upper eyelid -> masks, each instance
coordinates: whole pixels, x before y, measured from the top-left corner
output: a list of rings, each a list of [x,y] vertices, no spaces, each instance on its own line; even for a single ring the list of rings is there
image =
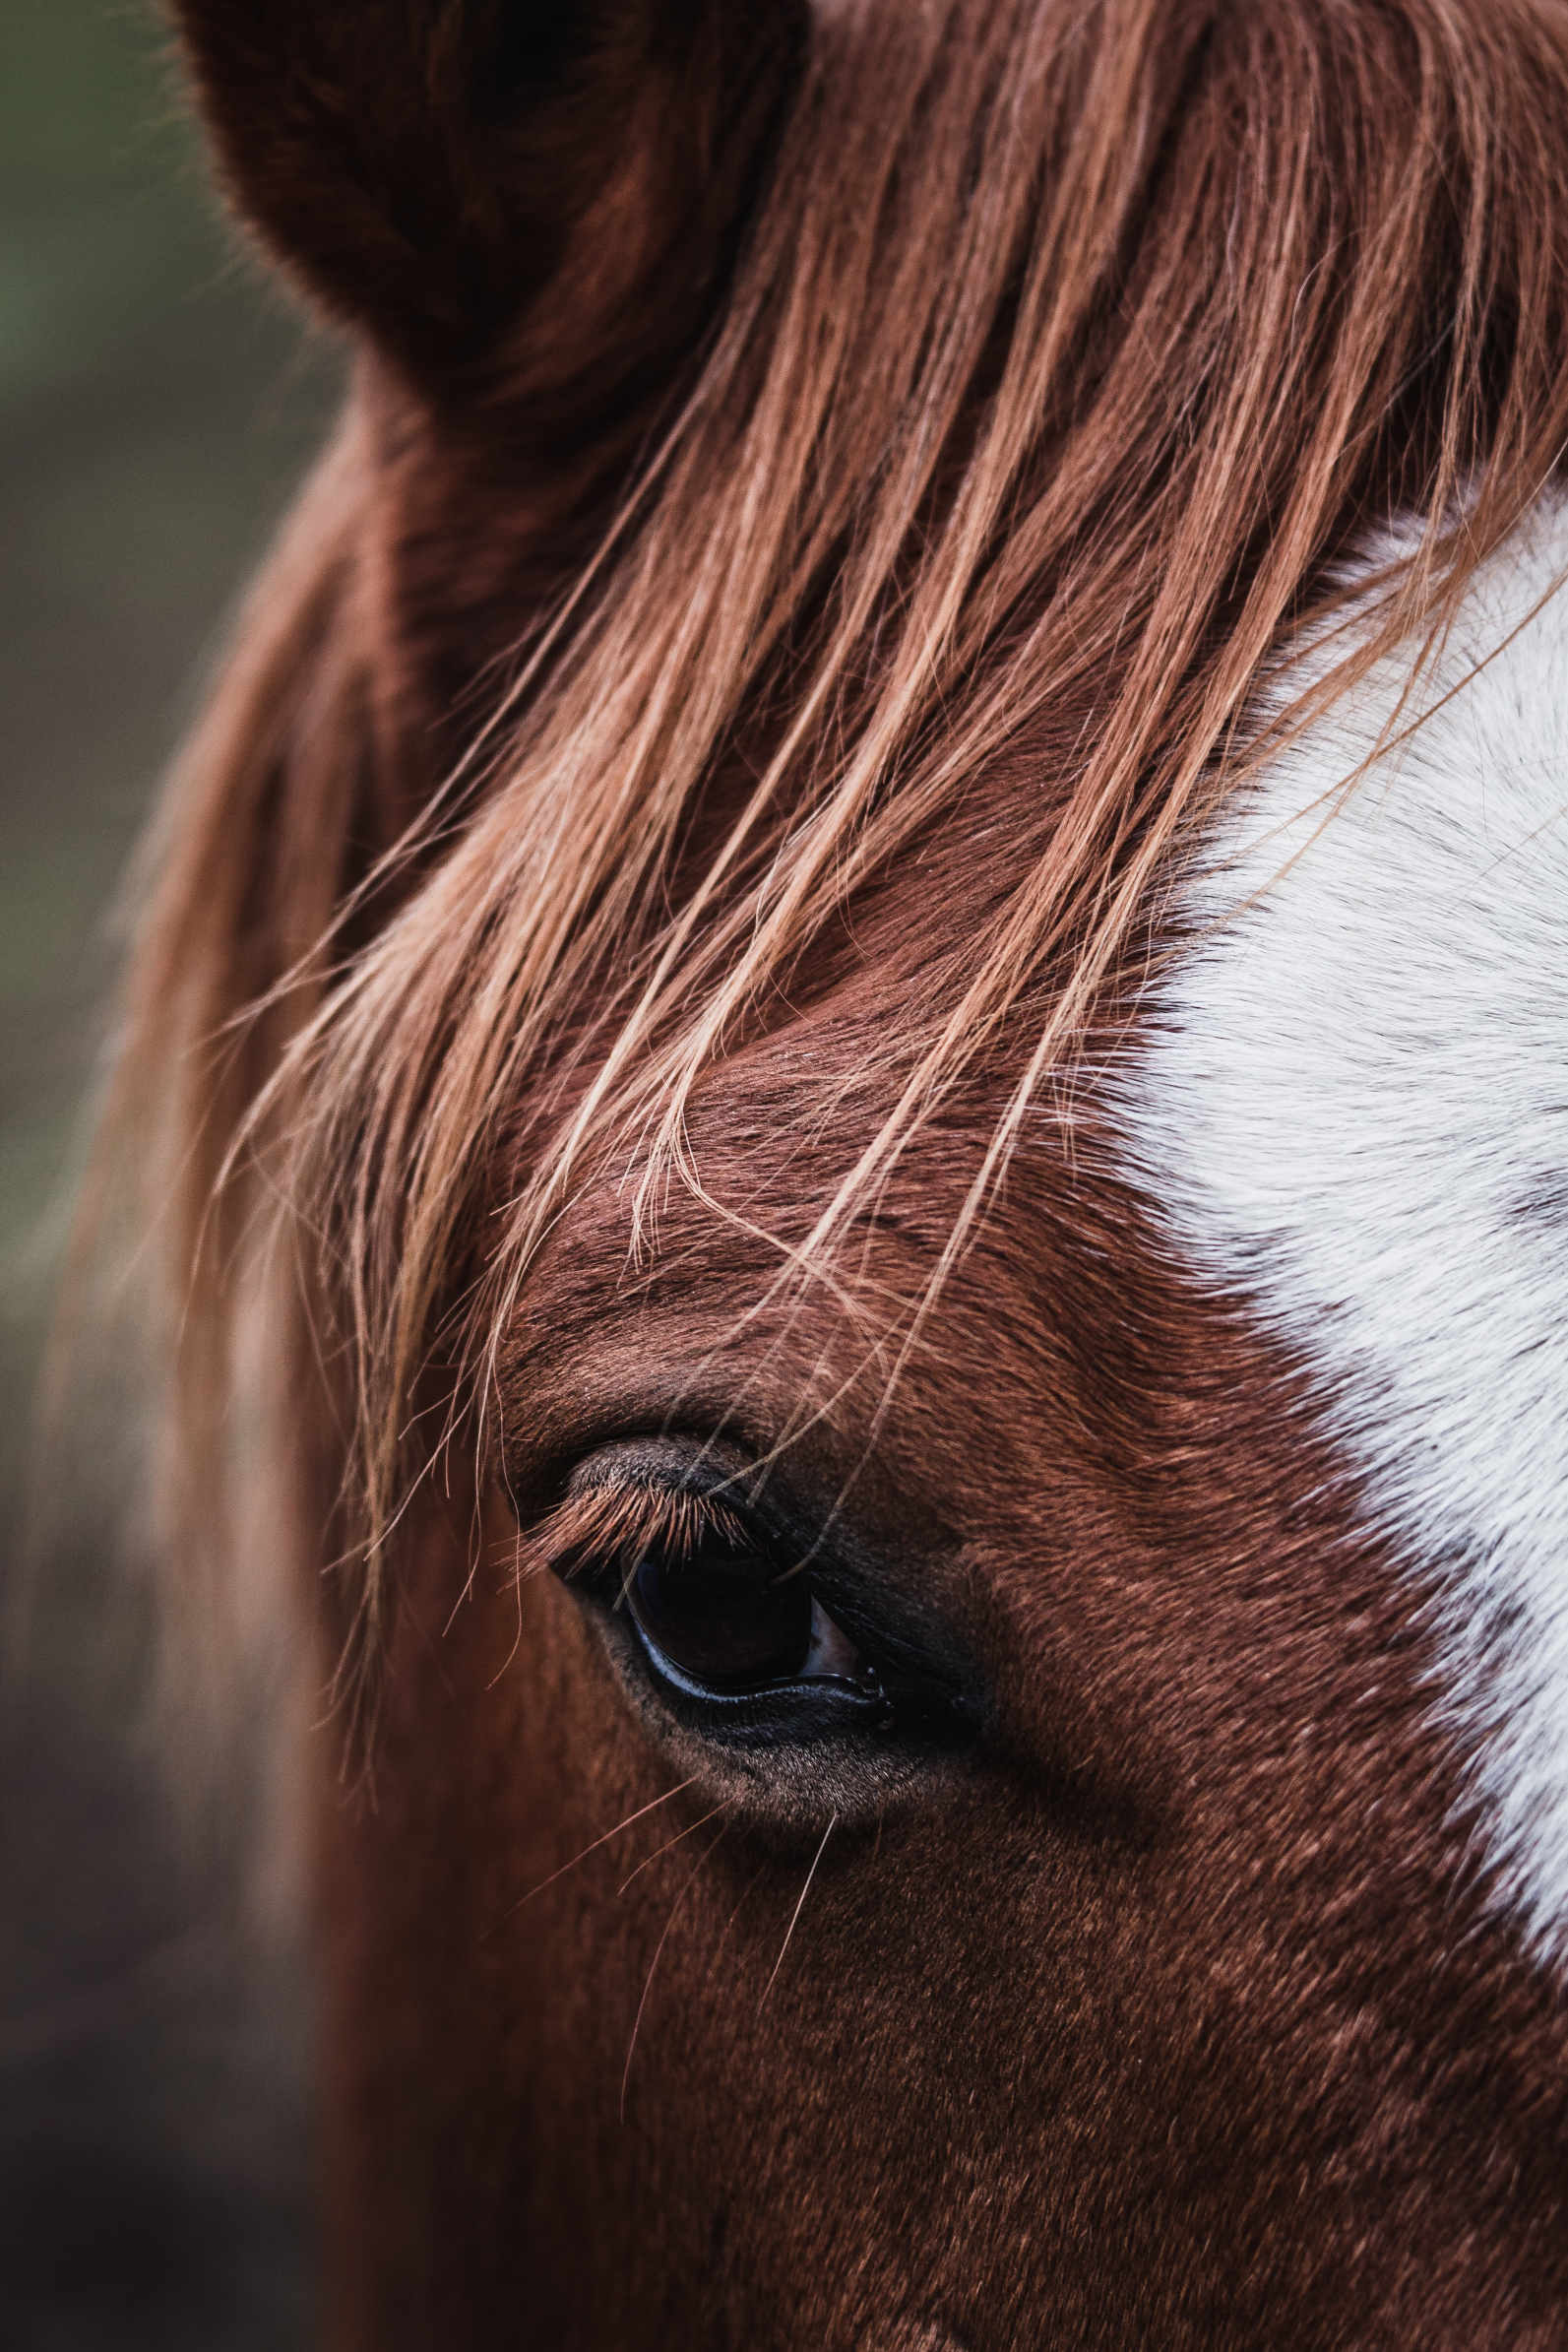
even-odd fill
[[[756,1534],[741,1515],[720,1497],[655,1480],[624,1478],[587,1484],[567,1496],[535,1531],[529,1546],[536,1564],[569,1581],[618,1560],[629,1563],[655,1546],[689,1558],[703,1542],[717,1536],[737,1550],[761,1548]]]

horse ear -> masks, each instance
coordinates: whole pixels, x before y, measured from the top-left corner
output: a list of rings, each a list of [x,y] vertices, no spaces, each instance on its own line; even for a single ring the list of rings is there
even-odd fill
[[[610,364],[629,374],[693,331],[741,217],[804,46],[806,0],[173,0],[187,53],[232,198],[331,312],[364,329],[418,381],[449,381],[490,360],[505,338],[526,389],[565,391]]]

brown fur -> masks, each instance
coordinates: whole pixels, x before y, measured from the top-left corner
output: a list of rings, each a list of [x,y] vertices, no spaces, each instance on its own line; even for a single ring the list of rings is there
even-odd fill
[[[1540,493],[1568,432],[1568,18],[1521,0],[1017,0],[756,12],[609,3],[587,12],[184,1],[184,33],[236,199],[360,343],[350,414],[268,579],[173,795],[132,988],[120,1110],[166,1222],[177,1336],[174,1520],[213,1548],[270,1383],[269,1480],[302,1527],[299,1586],[335,1568],[322,1637],[378,1699],[372,1808],[322,1810],[338,2343],[1548,2346],[1568,2329],[1563,2010],[1465,1874],[1458,1764],[1431,1722],[1415,1580],[1365,1530],[1295,1368],[1165,1263],[1098,1125],[1095,1054],[1135,1006],[1182,841],[1243,771],[1252,684],[1301,622],[1334,610],[1333,566],[1368,525],[1413,505],[1430,529],[1327,692],[1403,634],[1440,629],[1473,567]],[[965,1656],[988,1695],[979,1747],[843,1792],[801,1755],[743,1770],[640,1698],[556,1579],[515,1572],[586,1453],[668,1427],[737,1447]]]

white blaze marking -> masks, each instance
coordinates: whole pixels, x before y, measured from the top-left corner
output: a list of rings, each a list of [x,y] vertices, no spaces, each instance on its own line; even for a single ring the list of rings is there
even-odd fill
[[[1496,1886],[1540,1952],[1568,1959],[1568,594],[1504,641],[1568,567],[1568,508],[1550,508],[1479,577],[1420,706],[1425,723],[1366,775],[1329,822],[1316,804],[1365,759],[1408,680],[1408,665],[1387,665],[1340,702],[1223,818],[1184,898],[1198,936],[1160,985],[1124,1100],[1135,1166],[1190,1261],[1208,1278],[1249,1291],[1271,1322],[1322,1377],[1330,1424],[1406,1557],[1437,1579],[1447,1688],[1440,1703],[1463,1726]]]

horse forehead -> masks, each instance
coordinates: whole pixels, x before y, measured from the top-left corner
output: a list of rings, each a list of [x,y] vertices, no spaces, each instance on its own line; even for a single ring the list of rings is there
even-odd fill
[[[1436,1601],[1445,1688],[1433,1695],[1465,1747],[1489,1882],[1540,1952],[1568,1960],[1568,601],[1551,593],[1568,564],[1568,509],[1552,506],[1479,574],[1447,646],[1394,731],[1403,735],[1337,806],[1334,794],[1370,754],[1410,679],[1397,662],[1381,667],[1338,703],[1223,815],[1184,886],[1182,946],[1157,989],[1119,1093],[1132,1168],[1189,1268],[1265,1323],[1315,1375],[1328,1430],[1359,1474],[1369,1508]]]

